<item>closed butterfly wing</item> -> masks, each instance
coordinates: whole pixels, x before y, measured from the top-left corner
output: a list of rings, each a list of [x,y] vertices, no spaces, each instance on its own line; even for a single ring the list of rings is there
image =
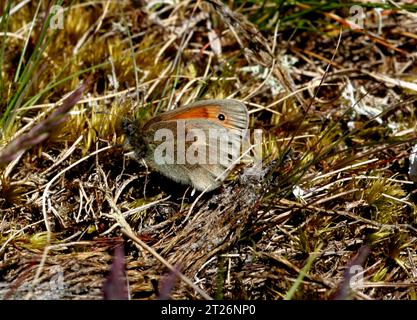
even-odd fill
[[[148,147],[145,159],[150,166],[170,178],[178,182],[191,185],[198,190],[213,190],[219,186],[237,162],[241,152],[242,140],[247,135],[248,121],[248,111],[243,103],[233,100],[207,100],[198,102],[162,114],[151,119],[143,128],[144,140]]]

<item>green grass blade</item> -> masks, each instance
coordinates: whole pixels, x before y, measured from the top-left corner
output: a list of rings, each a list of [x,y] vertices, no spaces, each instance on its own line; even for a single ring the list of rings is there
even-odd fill
[[[316,249],[309,257],[306,264],[301,270],[296,280],[290,289],[287,293],[284,299],[285,300],[291,300],[298,289],[300,285],[307,273],[310,269],[313,263],[317,257],[322,246],[321,243]]]

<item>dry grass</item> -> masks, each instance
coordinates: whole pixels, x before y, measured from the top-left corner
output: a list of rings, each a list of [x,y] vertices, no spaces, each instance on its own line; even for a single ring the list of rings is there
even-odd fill
[[[411,149],[416,142],[417,68],[415,48],[416,6],[406,0],[398,5],[365,2],[365,29],[355,30],[347,20],[350,6],[335,1],[317,2],[228,1],[229,8],[219,0],[158,2],[140,1],[116,1],[64,2],[64,28],[48,29],[47,2],[19,2],[23,5],[1,19],[1,68],[0,91],[1,129],[0,152],[0,297],[7,299],[100,299],[114,248],[124,240],[130,295],[132,299],[155,299],[168,287],[173,299],[417,299],[417,251],[416,188],[409,171]],[[263,173],[259,176],[247,176],[240,166],[220,190],[199,196],[155,173],[129,157],[122,128],[123,119],[135,117],[141,122],[160,112],[199,99],[232,97],[246,103],[251,113],[251,129],[263,128]],[[362,271],[363,281],[352,289],[352,266]],[[163,286],[164,280],[174,282],[172,274],[177,274],[177,282]],[[74,105],[64,122],[65,108]],[[76,95],[64,98],[77,87]],[[383,19],[379,29],[378,13]],[[1,10],[7,13],[7,2]]]

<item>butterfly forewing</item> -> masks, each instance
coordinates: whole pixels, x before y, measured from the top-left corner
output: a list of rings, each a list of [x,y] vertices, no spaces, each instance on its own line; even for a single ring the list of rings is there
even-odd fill
[[[235,100],[208,100],[194,103],[185,107],[164,113],[150,120],[143,128],[143,134],[147,137],[148,151],[146,158],[150,165],[160,172],[176,181],[193,185],[197,190],[212,189],[217,187],[237,162],[242,151],[242,141],[246,137],[248,125],[248,114],[245,105]]]

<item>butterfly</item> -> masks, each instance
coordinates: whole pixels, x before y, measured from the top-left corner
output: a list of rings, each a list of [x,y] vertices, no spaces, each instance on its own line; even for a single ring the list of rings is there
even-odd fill
[[[247,134],[249,122],[248,110],[244,104],[236,100],[224,99],[220,100],[203,100],[163,113],[152,118],[141,127],[137,121],[124,121],[124,130],[127,137],[127,142],[133,147],[136,157],[144,159],[147,165],[165,176],[179,183],[192,186],[195,190],[204,191],[210,191],[219,187],[233,168],[239,161]]]

